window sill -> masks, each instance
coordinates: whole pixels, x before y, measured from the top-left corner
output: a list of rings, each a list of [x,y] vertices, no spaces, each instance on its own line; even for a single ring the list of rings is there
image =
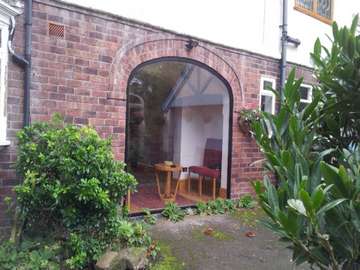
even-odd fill
[[[10,141],[6,140],[0,140],[0,147],[5,147],[10,145],[12,143]]]

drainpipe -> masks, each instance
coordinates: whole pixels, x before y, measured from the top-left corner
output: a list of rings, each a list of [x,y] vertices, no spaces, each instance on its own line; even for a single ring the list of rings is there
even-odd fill
[[[281,27],[282,31],[281,40],[281,52],[280,73],[280,99],[281,101],[279,107],[284,99],[284,93],[283,95],[285,84],[286,69],[287,59],[287,43],[288,35],[287,31],[288,21],[288,2],[287,0],[283,0],[282,15],[282,23]]]
[[[25,21],[24,25],[25,31],[25,52],[24,57],[16,54],[12,46],[13,39],[15,30],[15,19],[13,16],[11,19],[8,47],[9,51],[12,56],[14,61],[22,67],[24,68],[24,101],[23,107],[24,105],[24,111],[23,122],[24,128],[30,124],[30,98],[31,76],[31,62],[32,40],[32,0],[25,0]]]
[[[288,34],[288,2],[287,0],[283,0],[282,15],[282,25],[280,26],[282,30],[281,41],[281,51],[280,72],[280,98],[282,102],[284,99],[284,90],[286,77],[287,55],[287,47],[289,43],[296,47],[297,47],[302,43],[299,39],[291,37]],[[281,102],[280,105],[278,106],[281,106]]]

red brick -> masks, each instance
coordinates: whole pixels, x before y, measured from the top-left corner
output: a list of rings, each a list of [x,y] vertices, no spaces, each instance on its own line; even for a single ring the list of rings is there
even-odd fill
[[[236,197],[247,192],[253,192],[249,183],[253,180],[261,178],[263,173],[261,168],[248,166],[262,157],[254,141],[240,132],[237,122],[237,113],[244,108],[257,108],[259,103],[259,84],[261,76],[271,76],[279,81],[279,61],[270,57],[254,54],[240,50],[233,50],[203,41],[199,41],[202,46],[196,47],[191,52],[186,51],[183,37],[176,34],[140,25],[124,23],[123,19],[110,16],[94,11],[78,12],[78,8],[59,2],[54,5],[47,5],[53,0],[34,1],[33,42],[33,74],[31,97],[31,121],[48,121],[52,113],[57,111],[63,113],[66,122],[94,126],[103,137],[114,135],[113,150],[116,158],[123,159],[125,150],[126,106],[126,89],[129,76],[133,69],[144,61],[167,56],[177,56],[189,58],[204,63],[220,74],[230,84],[234,101],[232,151],[231,170],[231,196]],[[11,186],[17,183],[14,171],[16,132],[22,127],[23,111],[23,70],[11,61],[9,67],[7,108],[8,116],[8,138],[13,144],[0,150],[0,203],[3,196],[12,195]],[[47,31],[49,21],[65,24],[65,40],[49,38]],[[14,40],[15,51],[23,52],[24,41],[23,15],[17,17],[17,27]],[[301,66],[297,66],[297,76],[304,76],[306,83],[314,82],[311,69]],[[9,219],[0,214],[0,225],[9,224]],[[145,42],[151,39],[158,40],[153,42]],[[138,44],[134,44],[135,40],[140,40]],[[245,101],[240,99],[245,95]],[[156,37],[152,37],[156,31]]]

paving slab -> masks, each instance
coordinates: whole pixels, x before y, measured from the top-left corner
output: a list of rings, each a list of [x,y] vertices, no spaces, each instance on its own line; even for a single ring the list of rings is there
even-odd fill
[[[243,270],[266,269],[273,270],[310,269],[304,266],[295,268],[291,261],[291,252],[279,241],[277,236],[257,222],[259,215],[256,211],[242,211],[231,215],[231,214],[211,216],[187,216],[184,221],[176,223],[161,219],[150,230],[152,237],[172,253],[170,255],[176,258],[176,269],[193,270],[228,270],[239,269]],[[168,269],[165,267],[159,267],[158,269]],[[254,237],[248,237],[254,234]],[[168,266],[170,270],[172,266]]]

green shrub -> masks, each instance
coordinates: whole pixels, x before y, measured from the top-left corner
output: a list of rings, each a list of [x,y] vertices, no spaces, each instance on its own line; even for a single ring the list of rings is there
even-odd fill
[[[261,113],[260,121],[254,122],[252,126],[256,140],[266,158],[265,167],[277,176],[278,184],[277,188],[266,176],[262,185],[259,181],[254,185],[261,207],[270,218],[265,224],[281,236],[282,240],[290,243],[290,247],[293,251],[293,260],[297,265],[307,261],[313,268],[338,270],[359,269],[360,265],[360,157],[360,149],[356,147],[358,141],[359,128],[356,123],[358,116],[358,98],[360,79],[358,71],[360,62],[360,36],[355,37],[354,25],[358,25],[356,17],[350,30],[345,27],[339,30],[334,23],[334,34],[333,49],[329,52],[325,47],[327,57],[319,60],[319,41],[315,46],[314,58],[316,66],[319,70],[319,87],[314,89],[314,100],[303,109],[300,103],[299,89],[302,80],[295,80],[295,71],[290,72],[284,91],[285,98],[277,115]],[[328,119],[334,113],[334,119],[342,119],[336,123],[336,129]],[[335,151],[344,147],[352,150]],[[346,99],[347,95],[352,96],[352,100]],[[332,164],[325,163],[324,158]],[[356,48],[349,49],[355,44]],[[349,117],[345,121],[342,117]]]
[[[225,212],[234,212],[232,211],[236,210],[236,204],[233,200],[229,199],[225,199],[224,202],[224,208]]]
[[[144,222],[150,225],[152,225],[156,224],[156,220],[157,220],[155,216],[151,214],[150,210],[148,208],[144,208],[143,210],[144,214]]]
[[[136,223],[123,220],[119,223],[118,234],[118,240],[120,245],[125,246],[134,246],[138,247],[143,246],[149,246],[151,243],[151,239],[142,223]]]
[[[217,198],[219,199],[209,201],[206,203],[202,202],[198,202],[196,205],[197,213],[201,215],[210,215],[223,214],[227,212],[231,212],[235,210],[236,209],[236,205],[234,201],[230,199],[225,199]]]
[[[211,214],[211,210],[208,206],[207,203],[203,202],[198,202],[196,205],[196,209],[198,214],[203,215],[207,214],[209,215]]]
[[[340,151],[344,148],[351,149],[359,145],[360,139],[360,106],[359,108],[360,92],[359,84],[360,78],[360,36],[357,31],[358,27],[358,15],[354,19],[350,28],[346,27],[339,28],[335,21],[333,27],[333,34],[331,47],[327,48],[322,45],[319,39],[316,41],[313,52],[311,56],[315,66],[315,74],[317,79],[320,83],[316,87],[321,94],[321,109],[319,129],[317,131],[320,146],[325,149],[337,147]]]
[[[237,207],[242,208],[254,208],[256,206],[256,202],[251,195],[245,195],[241,197],[237,202]]]
[[[217,214],[223,214],[225,213],[225,209],[224,200],[219,198],[215,200],[212,200],[207,203],[209,208],[211,209],[212,214],[216,215]]]
[[[51,123],[37,123],[18,132],[19,145],[18,150],[17,171],[24,179],[23,183],[15,187],[19,217],[16,236],[22,229],[28,234],[39,233],[45,235],[51,235],[60,241],[64,247],[69,268],[80,268],[96,259],[99,255],[112,241],[117,235],[121,219],[118,215],[119,204],[129,189],[134,189],[136,182],[134,177],[124,171],[124,164],[115,160],[111,150],[111,141],[100,138],[96,131],[89,127],[79,127],[72,125],[67,125],[58,119],[54,119]]]
[[[59,246],[53,245],[45,245],[45,246],[38,242],[32,242],[24,241],[19,248],[12,243],[7,241],[0,245],[0,269],[5,270],[60,270],[60,266],[59,259],[56,257],[58,253]]]
[[[183,220],[185,216],[185,212],[176,204],[172,202],[166,204],[164,210],[162,211],[162,215],[166,218],[173,222],[177,222]]]

